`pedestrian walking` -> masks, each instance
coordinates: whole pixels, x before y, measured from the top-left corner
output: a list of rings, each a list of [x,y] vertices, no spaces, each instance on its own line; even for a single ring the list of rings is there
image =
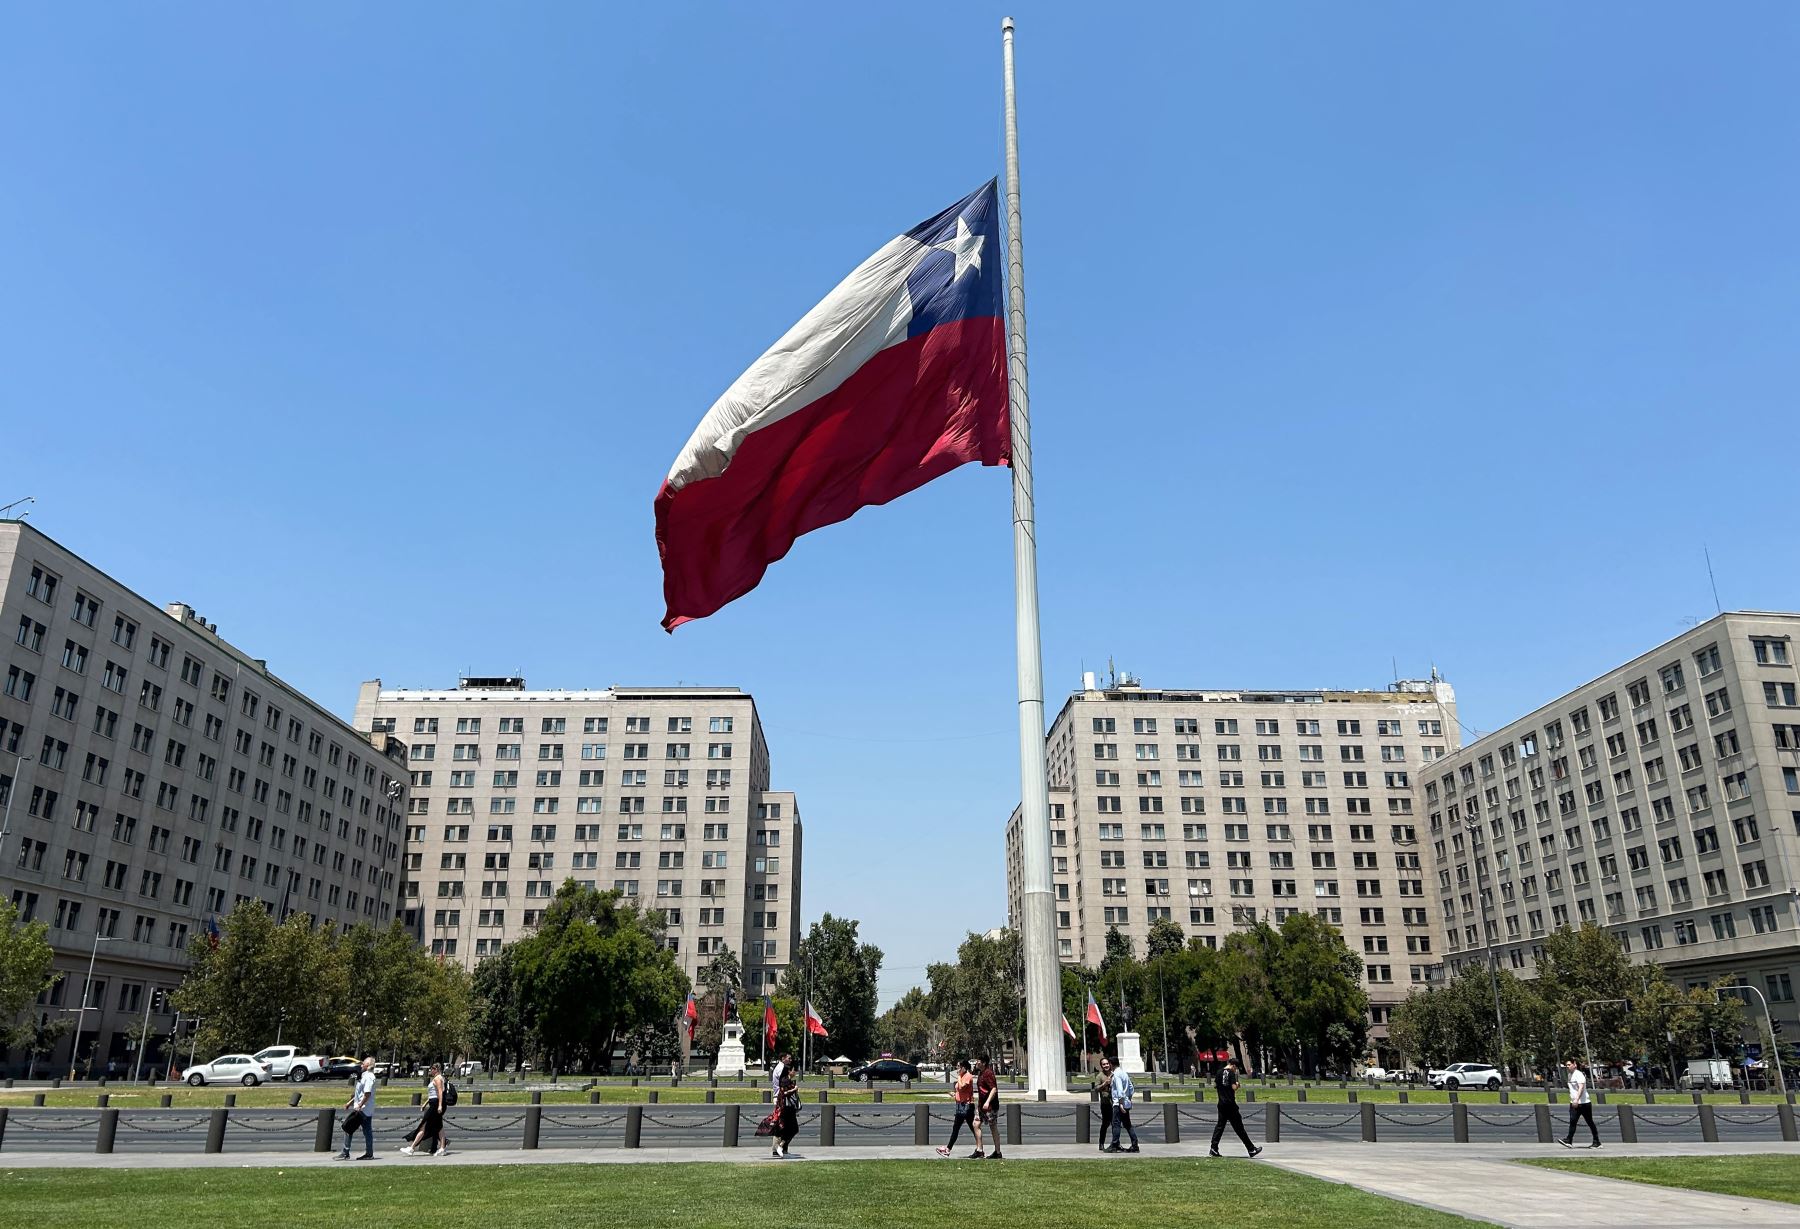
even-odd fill
[[[418,1130],[400,1150],[401,1154],[411,1156],[423,1149],[430,1155],[448,1151],[444,1135],[445,1083],[441,1065],[433,1063],[431,1067],[425,1095],[424,1113]],[[430,1147],[426,1149],[426,1141],[430,1141]]]
[[[780,1158],[788,1158],[790,1143],[798,1131],[798,1111],[800,1102],[797,1081],[790,1062],[784,1064],[779,1099],[779,1115],[778,1124],[774,1133],[777,1141],[774,1155]]]
[[[1238,1078],[1234,1065],[1229,1061],[1221,1066],[1215,1077],[1215,1099],[1217,1103],[1217,1117],[1209,1151],[1210,1157],[1220,1157],[1219,1144],[1226,1126],[1230,1125],[1244,1145],[1250,1158],[1259,1155],[1262,1149],[1252,1143],[1245,1129],[1236,1100]]]
[[[1602,1147],[1593,1115],[1587,1075],[1571,1057],[1565,1061],[1569,1108],[1567,1135],[1559,1142],[1566,1148],[1572,1148],[1578,1122],[1585,1120],[1591,1136],[1591,1148],[1597,1149]]]
[[[1100,1069],[1096,1072],[1091,1089],[1097,1092],[1100,1109],[1100,1127],[1098,1139],[1098,1149],[1105,1152],[1114,1112],[1110,1073],[1107,1069],[1108,1064],[1103,1057]]]
[[[375,1058],[364,1057],[351,1099],[345,1105],[363,1134],[364,1152],[355,1159],[362,1160],[376,1159],[373,1149],[373,1114],[375,1107],[376,1079],[374,1072]],[[343,1149],[335,1157],[339,1160],[349,1160],[353,1132],[346,1131]]]
[[[981,1072],[976,1082],[977,1116],[977,1127],[985,1126],[993,1145],[986,1159],[993,1160],[1003,1160],[1000,1143],[1000,1130],[998,1121],[999,1103],[998,1081],[991,1057],[984,1055],[980,1061]],[[979,1143],[980,1135],[979,1129],[976,1135]]]
[[[951,1155],[965,1124],[978,1136],[979,1132],[976,1120],[975,1091],[975,1081],[968,1061],[964,1060],[959,1063],[952,1080],[953,1125],[952,1132],[947,1144],[936,1149],[937,1154],[948,1159]]]
[[[1130,1115],[1134,1086],[1130,1076],[1124,1069],[1108,1060],[1102,1060],[1102,1071],[1108,1075],[1113,1104],[1112,1113],[1111,1142],[1102,1150],[1113,1153],[1124,1151],[1135,1153],[1140,1151],[1139,1142]],[[1121,1128],[1128,1132],[1131,1143],[1129,1149],[1120,1149]]]

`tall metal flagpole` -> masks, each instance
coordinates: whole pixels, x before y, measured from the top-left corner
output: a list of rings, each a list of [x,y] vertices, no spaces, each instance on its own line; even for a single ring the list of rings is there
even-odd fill
[[[1003,18],[1006,208],[1008,239],[1008,353],[1015,544],[1015,591],[1021,784],[1022,918],[1030,1088],[1058,1093],[1066,1090],[1060,1030],[1061,967],[1055,944],[1055,922],[1048,813],[1043,690],[1039,620],[1032,459],[1030,440],[1017,123],[1014,71],[1014,22]]]

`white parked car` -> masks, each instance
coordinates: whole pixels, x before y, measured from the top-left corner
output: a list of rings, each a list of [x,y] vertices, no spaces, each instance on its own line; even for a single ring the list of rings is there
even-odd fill
[[[1406,1078],[1406,1073],[1401,1070],[1390,1070],[1377,1066],[1371,1066],[1364,1069],[1358,1078],[1366,1080],[1377,1081],[1399,1082]]]
[[[320,1074],[324,1069],[326,1061],[322,1056],[303,1053],[298,1047],[282,1045],[265,1048],[253,1055],[253,1060],[268,1068],[268,1078],[272,1080],[288,1080],[295,1083],[301,1083]]]
[[[199,1086],[211,1083],[240,1083],[246,1086],[256,1086],[270,1078],[270,1067],[247,1054],[224,1055],[207,1063],[189,1067],[185,1073],[186,1080],[190,1085]]]
[[[1483,1088],[1494,1091],[1500,1088],[1502,1081],[1500,1073],[1491,1065],[1480,1063],[1455,1063],[1442,1070],[1429,1071],[1429,1079],[1432,1087],[1453,1091],[1463,1088]]]

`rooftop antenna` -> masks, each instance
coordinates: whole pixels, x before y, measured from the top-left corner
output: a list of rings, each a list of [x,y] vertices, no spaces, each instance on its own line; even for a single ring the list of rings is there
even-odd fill
[[[1399,681],[1400,677],[1397,665],[1397,655],[1391,658],[1392,663],[1393,677],[1396,683]]]
[[[1117,690],[1117,674],[1113,657],[1109,654],[1108,663],[1108,673],[1109,677],[1108,690]]]
[[[1714,573],[1710,558],[1709,548],[1703,543],[1703,552],[1705,557],[1709,579],[1715,603],[1716,613],[1722,614],[1722,606],[1720,602]]]
[[[0,518],[5,518],[7,513],[12,509],[24,504],[35,503],[35,498],[27,496],[0,507]],[[19,514],[15,519],[22,521],[30,514],[28,510]]]

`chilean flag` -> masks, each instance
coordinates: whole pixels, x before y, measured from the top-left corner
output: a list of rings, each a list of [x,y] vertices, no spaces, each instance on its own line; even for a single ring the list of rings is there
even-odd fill
[[[697,1004],[694,994],[690,991],[685,1004],[684,1013],[687,1023],[688,1041],[691,1048],[694,1041],[698,1015]]]
[[[665,629],[709,615],[757,586],[769,564],[783,557],[803,533],[845,520],[864,506],[884,504],[966,463],[1010,465],[1011,446],[996,183],[992,182],[881,247],[850,274],[735,381],[713,405],[678,455],[655,500],[656,537],[664,571]]]
[[[765,994],[763,1004],[764,1008],[763,1021],[765,1044],[768,1049],[773,1050],[776,1044],[777,1032],[777,1017],[770,998]]]
[[[816,1012],[809,1000],[804,1002],[804,1025],[809,1032],[818,1036],[829,1036],[820,1016]]]
[[[1061,1018],[1062,1031],[1072,1040],[1077,1040],[1076,1036],[1064,1012]]]
[[[1107,1040],[1107,1030],[1099,1007],[1090,990],[1088,994],[1086,1013],[1086,1021],[1098,1027],[1102,1043]]]

